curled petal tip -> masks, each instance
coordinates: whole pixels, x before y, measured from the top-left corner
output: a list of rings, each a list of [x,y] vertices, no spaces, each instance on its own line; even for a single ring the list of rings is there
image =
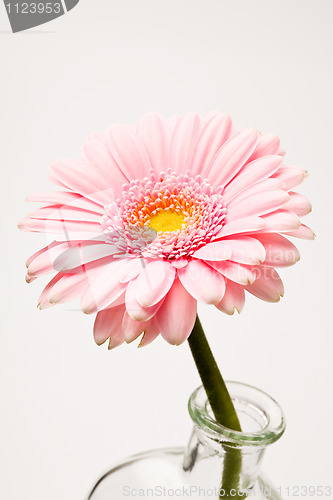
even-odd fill
[[[102,346],[105,342],[105,340],[99,340],[95,338],[95,340],[94,338],[96,344],[98,347]]]
[[[35,280],[37,279],[37,277],[30,275],[27,273],[25,277],[25,281],[29,284]]]
[[[112,338],[109,339],[108,350],[113,350],[116,346],[117,348],[117,344],[115,344],[112,342]]]
[[[40,303],[38,306],[39,310],[41,310],[41,311],[48,308],[48,306],[49,308],[51,304],[47,303]]]

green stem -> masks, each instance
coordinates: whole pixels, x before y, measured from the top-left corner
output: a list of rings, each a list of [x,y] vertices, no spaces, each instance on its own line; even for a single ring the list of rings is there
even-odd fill
[[[191,334],[188,340],[190,348],[214,416],[217,422],[224,426],[236,431],[241,431],[239,420],[231,398],[213,355],[207,340],[198,316]],[[235,495],[231,490],[238,490],[242,462],[241,451],[235,448],[229,447],[225,449],[225,455],[223,467],[222,486],[221,491],[226,492],[219,498],[245,498],[244,495]]]

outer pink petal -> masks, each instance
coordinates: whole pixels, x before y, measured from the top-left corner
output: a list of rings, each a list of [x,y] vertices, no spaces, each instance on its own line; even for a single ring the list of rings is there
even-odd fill
[[[272,190],[265,192],[260,192],[240,201],[237,205],[234,205],[233,208],[228,211],[228,220],[231,221],[253,215],[263,215],[281,208],[281,206],[285,205],[289,199],[289,195],[283,190]]]
[[[229,315],[233,315],[235,309],[240,313],[244,307],[245,301],[245,295],[244,290],[242,286],[236,284],[229,280],[226,280],[226,291],[224,296],[220,303],[216,305],[219,310]]]
[[[211,266],[230,280],[236,283],[243,285],[247,285],[254,282],[256,276],[250,267],[235,262],[227,261],[223,261],[221,262],[209,262],[210,267]]]
[[[268,266],[275,266],[280,267],[289,266],[294,264],[300,259],[300,255],[298,250],[289,240],[282,236],[278,234],[262,234],[255,236],[261,243],[265,248],[266,252],[266,256],[264,264]]]
[[[53,192],[47,192],[35,193],[31,194],[26,197],[26,201],[31,202],[40,202],[44,203],[61,205],[66,204],[64,205],[70,204],[84,197],[77,193],[66,191],[55,191]]]
[[[174,280],[176,271],[174,267],[171,266],[169,262],[158,259],[159,260],[154,260],[146,265],[146,266],[141,272],[136,281],[136,298],[140,305],[144,307],[149,307],[158,303],[167,293],[170,289]]]
[[[274,155],[278,154],[281,155],[280,145],[280,141],[278,137],[272,134],[262,134],[259,138],[257,145],[248,161],[251,162],[261,157],[269,155]]]
[[[111,186],[106,181],[104,176],[90,164],[83,161],[70,159],[64,159],[54,162],[51,166],[51,171],[54,177],[60,180],[62,184],[73,191],[85,196],[97,203],[104,205],[109,204],[115,201],[115,197]]]
[[[55,266],[55,259],[71,246],[75,245],[77,242],[67,242],[61,243],[55,242],[52,244],[45,248],[43,252],[40,252],[37,256],[35,253],[35,258],[31,262],[28,268],[28,274],[32,277],[37,277],[46,274],[54,272],[55,270],[62,271]]]
[[[284,232],[294,230],[300,228],[301,222],[299,218],[295,213],[284,210],[278,210],[276,211],[262,216],[261,218],[265,226],[265,230],[262,232]]]
[[[59,244],[59,242],[55,241],[54,240],[51,244],[44,247],[33,254],[27,259],[26,264],[27,269],[33,261],[38,257],[41,255]]]
[[[216,239],[221,238],[232,235],[237,235],[243,233],[250,233],[254,232],[261,231],[266,227],[265,222],[261,218],[256,216],[246,217],[229,222],[227,214],[225,221],[225,223],[220,232],[216,234]]]
[[[247,236],[240,236],[233,238],[225,238],[222,240],[209,243],[194,253],[192,257],[203,259],[201,260],[213,261],[230,260],[245,264],[258,264],[264,261],[265,257],[265,250],[262,244],[258,240],[253,237]]]
[[[215,241],[204,246],[200,248],[193,253],[193,257],[197,259],[209,261],[216,261],[227,260],[231,259],[231,249],[224,240],[220,241]]]
[[[112,156],[108,147],[107,133],[97,133],[90,136],[84,144],[83,153],[85,160],[94,166],[103,176],[108,184],[120,195],[122,191],[123,184],[128,183],[128,178],[122,171]]]
[[[58,273],[57,275],[52,278],[52,279],[46,286],[43,290],[39,298],[38,306],[41,310],[52,306],[48,299],[49,299],[49,295],[53,287],[64,275],[64,273]]]
[[[287,232],[286,234],[290,236],[296,237],[304,239],[313,240],[315,239],[315,235],[313,231],[307,226],[303,224],[298,229],[291,231]]]
[[[89,279],[87,273],[83,272],[82,273],[70,274],[66,274],[53,286],[48,299],[51,304],[61,303],[70,301],[82,295],[85,290],[89,284]]]
[[[282,158],[277,155],[272,155],[259,158],[250,163],[247,163],[225,188],[223,192],[223,195],[227,202],[228,202],[235,196],[253,184],[265,179],[274,173],[278,169],[282,162]]]
[[[122,322],[124,314],[124,305],[114,307],[102,310],[98,312],[96,318],[94,326],[94,338],[97,345],[101,345],[110,337],[109,345],[108,348],[111,349],[116,347],[120,345],[124,342],[124,336],[122,330]]]
[[[140,257],[136,257],[138,258],[133,258],[129,259],[128,263],[125,269],[123,269],[123,273],[122,273],[120,278],[120,282],[125,283],[126,283],[136,278],[140,273],[144,267],[145,265],[145,261]]]
[[[97,271],[89,281],[89,285],[82,296],[81,305],[82,310],[87,314],[93,313],[106,308],[120,296],[126,288],[126,284],[120,283],[119,279],[123,271],[123,267],[127,265],[127,259],[119,259],[97,269]]]
[[[53,205],[48,207],[43,207],[38,209],[29,215],[29,217],[34,219],[49,220],[59,220],[61,221],[65,220],[78,221],[100,223],[102,218],[100,213],[96,213],[88,211],[65,205],[59,205],[57,206]]]
[[[207,175],[207,178],[214,188],[226,185],[238,172],[251,155],[257,143],[259,134],[257,131],[250,129],[235,133],[222,147],[217,154]]]
[[[287,210],[292,211],[301,217],[306,215],[310,213],[312,209],[312,206],[309,200],[301,194],[293,192],[289,192],[290,198],[290,200],[285,204],[284,208]]]
[[[201,128],[201,119],[199,115],[195,113],[187,113],[179,120],[174,130],[171,141],[170,150],[170,167],[177,173],[182,173],[192,168],[191,167],[195,148]]]
[[[270,302],[278,302],[284,293],[284,289],[283,284],[278,274],[274,268],[260,266],[257,268],[258,276],[254,283],[249,285],[245,287],[245,291],[246,290],[257,297],[265,301]]]
[[[202,177],[206,177],[214,158],[216,154],[227,140],[229,139],[232,131],[232,122],[230,117],[224,114],[218,113],[213,113],[206,122],[202,129],[198,138],[194,153],[192,165],[191,174],[193,177],[200,174]]]
[[[155,317],[154,319],[150,320],[149,327],[144,333],[144,334],[138,346],[140,348],[149,345],[152,341],[156,339],[160,333],[159,325],[158,324]]]
[[[87,241],[65,250],[55,259],[54,264],[55,269],[62,271],[67,271],[74,268],[82,266],[87,263],[92,262],[105,257],[112,257],[115,253],[115,248],[111,245],[107,243],[96,243],[92,241]]]
[[[137,339],[143,332],[147,334],[146,341],[152,337],[156,338],[159,333],[158,327],[154,318],[144,322],[135,321],[125,312],[122,325],[124,337],[126,342],[129,343]],[[145,345],[148,342],[144,342]]]
[[[273,190],[279,190],[278,182],[274,178],[269,178],[257,182],[257,183],[251,185],[239,193],[235,196],[233,198],[228,204],[228,210],[231,211],[242,203],[246,202],[247,199],[255,195],[259,196]]]
[[[112,156],[122,171],[129,180],[141,178],[145,177],[150,172],[151,168],[150,160],[146,150],[140,138],[127,127],[123,125],[112,125],[108,131],[108,146],[112,155]]]
[[[307,171],[297,166],[290,166],[282,165],[276,173],[274,173],[272,177],[278,180],[280,184],[281,189],[288,191],[301,183],[305,179],[307,175]]]
[[[191,260],[186,267],[178,270],[178,275],[181,282],[188,292],[197,300],[199,300],[209,304],[216,304],[220,302],[225,292],[225,281],[222,275],[206,264],[203,261]]]
[[[163,305],[157,313],[156,318],[162,335],[165,340],[171,344],[175,345],[179,345],[187,339],[191,333],[196,319],[197,302],[185,289],[178,279],[175,281],[166,298]]]
[[[58,240],[62,240],[66,241],[71,240],[81,240],[93,238],[97,235],[101,234],[101,226],[99,223],[65,220],[49,220],[33,219],[28,217],[21,220],[18,226],[21,230],[36,232],[51,233],[59,234]]]
[[[139,122],[137,131],[146,149],[152,169],[158,174],[161,170],[167,170],[169,167],[169,156],[171,137],[171,131],[164,119],[158,113],[148,113],[143,116]]]
[[[140,303],[136,300],[136,292],[137,280],[132,280],[134,281],[129,282],[126,291],[125,299],[126,305],[126,309],[127,313],[134,321],[143,322],[151,319],[156,313],[163,303],[164,297],[156,304],[150,307],[142,307]]]

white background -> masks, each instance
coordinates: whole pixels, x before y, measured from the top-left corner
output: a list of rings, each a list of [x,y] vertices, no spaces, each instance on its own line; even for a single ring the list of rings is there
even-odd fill
[[[315,209],[306,221],[318,235],[316,242],[297,241],[303,259],[294,267],[281,271],[287,293],[279,304],[267,304],[249,295],[243,314],[228,318],[213,307],[200,307],[201,318],[224,377],[254,384],[274,396],[285,410],[289,426],[282,440],[267,451],[264,467],[278,486],[327,485],[332,484],[332,291],[332,216],[331,203],[332,181],[332,2],[328,0],[232,0],[147,0],[97,1],[82,0],[74,10],[58,20],[25,33],[11,35],[3,4],[0,8],[1,80],[1,267],[1,428],[0,498],[6,500],[83,500],[98,476],[118,459],[131,453],[156,447],[186,444],[192,425],[186,410],[187,398],[199,382],[187,344],[173,348],[161,339],[139,351],[134,344],[110,352],[95,345],[92,336],[93,319],[75,310],[78,304],[68,304],[40,312],[35,306],[45,280],[38,280],[29,286],[24,282],[25,258],[47,243],[44,235],[18,232],[17,221],[33,208],[23,201],[27,193],[53,189],[46,179],[50,162],[60,157],[79,157],[84,138],[95,130],[105,129],[111,122],[134,122],[146,111],[155,110],[167,116],[188,111],[206,112],[217,109],[231,114],[237,128],[252,127],[279,135],[289,162],[305,167],[311,174],[299,191],[311,198]]]

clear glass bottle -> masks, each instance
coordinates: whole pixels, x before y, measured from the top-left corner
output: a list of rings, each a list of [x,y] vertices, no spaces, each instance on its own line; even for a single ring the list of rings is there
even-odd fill
[[[124,498],[164,498],[172,497],[197,499],[242,498],[277,500],[281,498],[278,492],[262,475],[260,469],[266,447],[276,441],[285,431],[285,421],[283,413],[277,402],[261,390],[245,384],[228,381],[227,386],[238,414],[243,431],[238,433],[219,424],[213,418],[204,389],[200,387],[194,391],[189,400],[189,412],[194,425],[192,434],[187,447],[152,451],[133,456],[119,463],[100,479],[89,496],[89,500],[120,500]],[[230,480],[230,469],[233,475],[231,483],[233,489],[224,490],[222,475]]]

